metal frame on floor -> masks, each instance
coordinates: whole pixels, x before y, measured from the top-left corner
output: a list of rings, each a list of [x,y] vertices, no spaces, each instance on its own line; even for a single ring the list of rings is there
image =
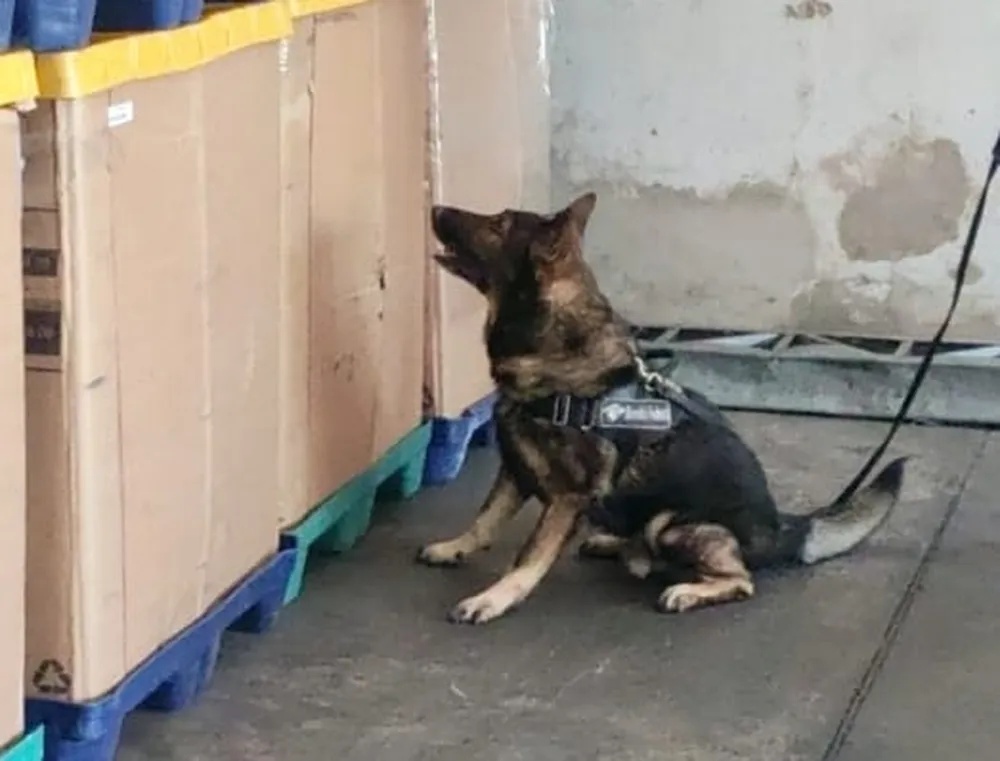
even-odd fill
[[[879,419],[891,419],[896,413],[928,342],[840,335],[645,327],[634,332],[641,350],[680,383],[695,387],[723,408]],[[1000,344],[942,342],[906,420],[912,422],[990,426],[1000,424]]]

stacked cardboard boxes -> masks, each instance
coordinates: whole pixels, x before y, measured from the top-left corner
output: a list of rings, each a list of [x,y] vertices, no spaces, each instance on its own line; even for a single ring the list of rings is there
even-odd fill
[[[27,696],[86,702],[105,693],[275,550],[279,527],[292,525],[420,424],[425,412],[453,417],[491,390],[481,349],[482,304],[475,292],[428,265],[428,205],[433,200],[488,210],[548,206],[547,68],[543,54],[547,3],[533,0],[277,0],[210,9],[202,21],[173,31],[103,37],[83,50],[37,57],[41,100],[21,126],[25,180],[0,189],[0,215],[23,215],[23,283],[8,271],[0,335],[23,336],[26,356],[0,353],[0,405],[26,397],[26,428],[15,413],[3,416],[2,442],[27,442],[29,460],[15,445],[0,471],[7,509],[27,501],[27,581],[27,657],[14,633],[0,668],[0,702],[0,737],[20,731],[20,689],[6,671],[27,673]],[[0,178],[17,178],[17,118],[0,111]],[[14,514],[0,554],[15,579],[24,541]],[[22,620],[16,583],[2,590],[0,620]],[[8,223],[6,251],[22,248]]]
[[[0,54],[0,753],[20,736],[23,729],[23,688],[26,513],[25,500],[25,432],[21,272],[21,156],[18,105],[29,106],[36,90],[32,57],[23,53]]]
[[[281,360],[281,496],[278,519],[283,527],[297,522],[315,505],[364,470],[420,422],[423,369],[423,335],[426,210],[425,158],[426,92],[425,8],[423,0],[292,0],[295,32],[283,51],[283,148]]]
[[[264,3],[214,12],[197,24],[176,30],[107,39],[78,52],[40,56],[37,65],[43,100],[26,121],[24,207],[24,286],[27,358],[28,526],[27,671],[30,695],[79,701],[99,696],[197,616],[276,548],[278,350],[279,42],[291,29],[284,3]]]
[[[549,0],[429,0],[429,86],[431,94],[429,161],[434,203],[464,206],[486,213],[521,207],[544,211],[549,207],[549,106],[546,43],[550,6]],[[486,305],[478,293],[431,263],[428,273],[427,348],[427,380],[431,411],[438,416],[454,417],[493,390],[481,341]]]

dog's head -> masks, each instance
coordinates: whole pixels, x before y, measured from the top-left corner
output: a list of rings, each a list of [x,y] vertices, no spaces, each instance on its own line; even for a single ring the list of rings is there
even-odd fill
[[[554,214],[544,215],[522,210],[506,210],[489,216],[453,207],[435,206],[432,211],[432,229],[445,250],[434,257],[447,270],[467,282],[484,295],[488,303],[486,341],[494,379],[503,388],[516,389],[524,395],[537,396],[556,392],[597,393],[595,383],[610,370],[631,362],[626,336],[583,257],[583,235],[596,203],[596,195],[588,192]]]
[[[522,210],[505,210],[490,216],[455,207],[435,206],[432,210],[432,225],[435,235],[444,247],[444,252],[436,255],[436,260],[447,270],[472,285],[492,302],[497,301],[512,284],[530,280],[542,288],[570,270],[585,267],[582,260],[582,237],[596,202],[596,195],[587,193],[556,214],[544,215]]]

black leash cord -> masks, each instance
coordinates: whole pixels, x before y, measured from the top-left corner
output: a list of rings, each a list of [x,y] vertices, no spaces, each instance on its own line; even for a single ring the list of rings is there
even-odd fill
[[[931,364],[934,355],[949,325],[958,304],[983,216],[991,183],[1000,166],[1000,135],[993,150],[991,161],[977,206],[973,215],[957,268],[951,302],[944,319],[931,341],[926,352],[912,379],[906,395],[896,414],[884,439],[857,474],[841,493],[834,504],[843,504],[855,494],[886,450],[903,422]]]

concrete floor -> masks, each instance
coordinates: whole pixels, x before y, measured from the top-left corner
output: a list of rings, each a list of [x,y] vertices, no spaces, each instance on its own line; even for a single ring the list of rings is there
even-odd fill
[[[119,760],[172,759],[179,761],[504,761],[621,760],[926,761],[995,759],[1000,737],[1000,592],[994,578],[1000,529],[1000,436],[954,429],[912,428],[901,433],[894,450],[914,454],[903,501],[888,526],[854,556],[815,568],[763,577],[751,602],[670,618],[653,611],[656,587],[633,581],[614,565],[566,556],[520,611],[482,628],[446,624],[445,613],[455,601],[485,585],[509,560],[535,513],[516,523],[506,542],[458,570],[427,569],[411,562],[416,546],[460,529],[474,514],[496,463],[492,452],[476,452],[457,483],[428,491],[405,505],[383,507],[367,540],[343,558],[321,560],[311,567],[304,597],[284,612],[275,630],[266,637],[230,635],[213,685],[194,708],[174,716],[136,715],[127,724]],[[740,414],[735,420],[764,459],[777,494],[792,509],[831,499],[886,430],[881,424]]]

